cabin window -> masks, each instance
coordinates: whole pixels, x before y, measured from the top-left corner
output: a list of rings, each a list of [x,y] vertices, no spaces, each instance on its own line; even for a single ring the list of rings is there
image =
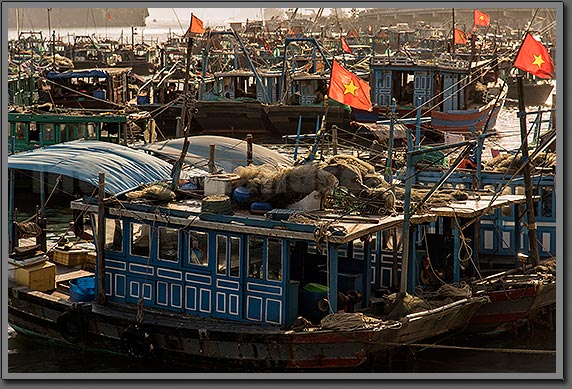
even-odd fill
[[[148,225],[137,223],[131,223],[131,255],[143,256],[148,258],[150,254],[150,230]]]
[[[18,122],[15,127],[15,136],[17,140],[25,140],[26,138],[26,123]]]
[[[106,219],[105,232],[105,249],[119,252],[123,251],[123,222],[118,219]]]
[[[77,139],[77,137],[74,132],[74,125],[72,124],[61,124],[60,127],[60,141],[63,142],[71,141]]]
[[[43,140],[46,142],[53,142],[54,140],[54,132],[55,134],[54,128],[54,124],[52,123],[45,123],[43,126]]]
[[[159,249],[158,257],[160,260],[172,262],[178,262],[178,252],[179,238],[178,234],[179,230],[171,228],[163,227],[159,227]]]
[[[88,137],[87,136],[86,129],[86,124],[82,123],[79,123],[77,127],[77,139],[84,138]]]
[[[237,237],[231,237],[230,254],[230,271],[229,275],[233,277],[240,277],[240,239]]]
[[[397,245],[397,251],[402,250],[402,229],[395,229],[391,230],[382,230],[382,235],[381,250],[393,250],[394,244],[394,234],[396,235]]]
[[[97,125],[93,123],[88,123],[87,126],[87,139],[94,140],[98,139],[97,138],[97,129],[96,127]]]
[[[203,232],[191,232],[189,238],[189,252],[188,263],[195,265],[208,266],[208,234]]]
[[[282,280],[282,241],[277,239],[268,239],[267,254],[267,274],[266,278],[269,280]]]
[[[240,277],[240,239],[237,237],[230,237],[230,245],[229,242],[229,237],[222,235],[217,235],[217,273],[233,277]]]
[[[541,216],[549,218],[554,216],[553,211],[553,189],[549,187],[542,187],[541,194],[541,200],[542,214]]]
[[[30,122],[29,127],[29,140],[32,141],[39,141],[39,132],[37,126],[35,122]]]
[[[227,237],[225,236],[217,235],[217,245],[216,249],[217,255],[217,274],[226,274],[226,257]]]
[[[262,279],[263,273],[263,259],[264,239],[257,237],[249,237],[248,250],[248,277],[258,279]]]

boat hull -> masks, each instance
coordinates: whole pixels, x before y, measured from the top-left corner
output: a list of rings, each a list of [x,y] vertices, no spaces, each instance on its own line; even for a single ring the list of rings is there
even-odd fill
[[[482,110],[445,112],[433,111],[431,113],[431,127],[438,130],[466,135],[470,135],[473,131],[480,132],[484,130],[486,125],[490,129],[494,128],[499,113],[502,107],[502,103],[501,105],[494,107],[492,105]]]
[[[532,84],[523,84],[524,100],[525,106],[540,106],[545,104],[549,97],[554,87],[551,83],[536,83]],[[509,87],[507,97],[507,103],[518,104],[518,88],[516,83],[509,83]]]
[[[491,302],[480,307],[470,321],[468,325],[469,329],[482,330],[492,330],[528,319],[537,312],[547,307],[553,306],[556,301],[556,287],[554,282],[548,284],[536,283],[520,288],[505,290],[484,291],[483,295],[487,295]]]
[[[412,315],[388,328],[339,331],[333,330],[301,331],[284,330],[277,327],[246,323],[240,323],[178,315],[146,310],[139,326],[147,336],[152,347],[142,347],[136,355],[130,351],[124,335],[136,324],[136,307],[110,304],[72,303],[58,295],[34,291],[21,287],[10,287],[9,292],[9,322],[17,332],[40,337],[85,348],[122,353],[143,358],[156,358],[181,364],[216,363],[226,366],[277,369],[328,369],[351,368],[362,365],[375,355],[409,343],[413,343],[454,331],[463,329],[482,301],[478,299],[458,302],[445,309],[418,316]],[[62,315],[70,322],[72,330],[62,324]]]

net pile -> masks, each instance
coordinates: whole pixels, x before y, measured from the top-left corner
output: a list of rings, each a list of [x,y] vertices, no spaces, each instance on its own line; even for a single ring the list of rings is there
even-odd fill
[[[370,164],[350,155],[339,155],[331,158],[323,164],[323,169],[332,174],[338,179],[340,185],[327,200],[326,206],[331,209],[356,212],[364,214],[386,214],[394,212],[395,197],[390,189],[390,185],[384,180],[383,176],[375,172],[375,168]]]
[[[247,187],[250,191],[251,197],[253,201],[258,201],[269,202],[276,208],[282,208],[301,200],[315,190],[324,195],[331,194],[338,183],[338,181],[334,176],[312,164],[290,167],[277,167],[267,164],[258,166],[252,165],[244,167],[239,167],[235,169],[234,173],[241,177],[236,185]]]

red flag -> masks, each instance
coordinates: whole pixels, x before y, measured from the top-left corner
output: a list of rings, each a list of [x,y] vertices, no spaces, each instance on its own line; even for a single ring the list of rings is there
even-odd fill
[[[349,54],[353,54],[353,52],[347,42],[344,37],[341,37],[341,41],[342,49],[343,51],[349,53]]]
[[[465,32],[456,28],[454,30],[454,43],[457,44],[466,44],[467,42],[467,36]]]
[[[107,11],[107,19],[108,21],[112,19],[111,18],[110,11]]]
[[[490,18],[488,14],[484,12],[475,9],[474,12],[474,26],[489,26],[490,22]]]
[[[334,100],[354,108],[370,111],[372,110],[372,106],[370,98],[370,87],[368,83],[362,80],[357,76],[344,68],[334,60],[330,78],[330,83],[328,92],[328,96]]]
[[[206,30],[203,25],[203,21],[191,14],[191,18],[190,25],[184,37],[187,38],[191,36],[191,34],[203,34]]]
[[[265,48],[267,52],[272,53],[271,47],[270,46],[266,39],[263,37],[262,36],[263,43]]]
[[[554,70],[554,65],[546,47],[535,39],[530,33],[527,33],[514,62],[514,66],[532,74],[540,78],[551,78]]]

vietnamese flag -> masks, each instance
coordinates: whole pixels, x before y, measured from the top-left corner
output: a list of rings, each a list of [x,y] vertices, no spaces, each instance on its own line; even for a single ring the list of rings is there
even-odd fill
[[[111,20],[111,16],[110,11],[107,11],[107,20],[110,21]]]
[[[346,52],[350,54],[353,54],[353,52],[347,42],[342,36],[341,38],[341,43],[342,49],[345,53]]]
[[[465,32],[456,28],[454,30],[454,43],[457,44],[466,44],[467,42],[467,36]]]
[[[334,60],[331,73],[328,92],[328,96],[334,100],[354,108],[370,111],[372,110],[372,106],[370,98],[370,87],[368,83],[364,81],[354,74],[344,68]]]
[[[186,33],[185,34],[185,38],[187,38],[191,36],[191,34],[203,34],[206,30],[203,25],[203,21],[191,14],[191,18],[190,25]]]
[[[475,9],[474,12],[474,26],[489,26],[490,22],[490,18],[488,14],[484,12]]]
[[[527,33],[514,62],[514,66],[520,69],[530,73],[540,78],[551,78],[554,70],[554,65],[546,47],[535,39],[530,33]]]

